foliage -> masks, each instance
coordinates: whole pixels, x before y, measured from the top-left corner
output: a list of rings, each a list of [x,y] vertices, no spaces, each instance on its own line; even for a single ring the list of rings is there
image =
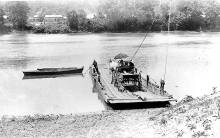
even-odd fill
[[[104,32],[105,30],[105,26],[99,22],[95,20],[92,22],[92,27],[89,31],[98,33],[99,32]]]
[[[36,33],[46,33],[50,34],[63,33],[69,33],[70,31],[68,26],[63,24],[50,24],[46,25],[42,25],[34,27],[33,32]]]
[[[176,22],[177,25],[179,30],[197,30],[201,27],[203,26],[204,22],[202,15],[202,6],[200,2],[195,0],[190,2],[188,1],[183,1],[178,4],[180,5],[177,5],[177,9],[180,14],[178,15],[180,16],[176,16],[176,19],[180,21]]]
[[[168,31],[168,23],[170,18],[170,30],[181,30],[183,31],[188,30],[192,31],[207,30],[215,30],[216,28],[220,28],[220,4],[215,0],[100,0],[98,4],[92,4],[92,5],[80,2],[73,2],[61,3],[63,2],[58,3],[54,2],[55,3],[44,2],[40,3],[34,2],[28,2],[29,5],[31,5],[31,11],[32,15],[37,15],[40,17],[40,21],[43,21],[45,14],[53,14],[55,13],[65,15],[67,16],[67,25],[64,30],[68,32],[66,29],[73,31],[106,32],[104,31],[115,32],[133,32],[138,31],[142,32],[151,31]],[[8,13],[11,22],[16,29],[22,29],[26,28],[27,17],[29,10],[27,2],[23,2],[8,2],[6,8],[6,13]],[[54,33],[58,32],[62,27],[56,25],[54,26],[45,26],[35,27],[33,31],[40,32],[45,32],[45,28],[47,33]],[[94,17],[88,19],[86,14],[90,14],[94,12]],[[1,10],[0,12],[0,23],[1,21]]]
[[[4,14],[4,10],[0,8],[0,26],[4,24],[4,17],[3,17],[5,13]]]
[[[5,26],[4,23],[4,17],[3,17],[5,14],[4,10],[1,8],[0,9],[0,34],[11,32],[11,28],[9,26]]]
[[[216,17],[217,19],[220,14],[220,7],[219,2],[218,4],[215,0],[211,0],[209,1],[205,1],[204,3],[205,5],[203,9],[204,13],[205,27],[209,29],[210,30],[214,29],[215,28],[217,24],[216,23]]]
[[[93,17],[93,20],[92,18],[89,22],[88,20],[87,26],[89,26],[87,29],[88,31],[93,32],[102,32],[106,31],[106,25],[105,27],[106,23],[106,20],[104,16],[100,11],[98,14]]]
[[[34,33],[45,33],[45,26],[43,25],[39,25],[41,26],[35,26],[33,30]]]
[[[69,26],[71,30],[75,30],[78,31],[78,24],[79,26],[78,16],[77,12],[74,10],[71,11],[67,13],[67,18],[68,26]]]
[[[87,25],[86,12],[83,10],[81,9],[77,11],[77,19],[79,24],[78,25],[78,29],[82,31],[86,31],[87,29]]]
[[[53,24],[49,25],[46,25],[45,29],[45,33],[69,33],[70,32],[68,26],[61,24]]]
[[[30,24],[28,24],[25,26],[25,30],[30,31],[32,31],[34,28],[34,26]]]
[[[0,34],[7,33],[11,32],[11,28],[9,26],[1,25],[0,26]]]
[[[108,32],[109,31],[119,32],[126,31],[145,31],[147,30],[152,31],[156,31],[167,30],[168,26],[169,13],[170,15],[170,30],[192,30],[196,31],[202,29],[207,29],[215,28],[217,19],[220,12],[220,7],[218,3],[214,0],[201,0],[203,1],[197,0],[177,0],[173,1],[167,0],[162,1],[158,0],[138,0],[140,1],[126,0],[123,1],[119,0],[105,0],[98,6],[98,11],[104,15],[105,19],[101,19],[107,21],[104,25]]]
[[[13,26],[15,29],[24,30],[27,23],[29,9],[27,2],[21,1],[12,1],[7,3],[7,7],[9,14],[9,20],[12,22]]]

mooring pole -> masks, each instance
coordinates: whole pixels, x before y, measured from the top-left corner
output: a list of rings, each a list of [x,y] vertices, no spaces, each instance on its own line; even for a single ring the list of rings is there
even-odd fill
[[[149,84],[149,75],[147,73],[146,77],[147,83],[146,81],[147,84],[147,88]]]

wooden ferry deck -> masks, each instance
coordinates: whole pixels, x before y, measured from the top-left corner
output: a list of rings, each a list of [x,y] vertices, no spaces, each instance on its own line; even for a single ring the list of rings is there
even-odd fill
[[[100,79],[101,83],[98,82],[98,78],[95,76],[91,74],[92,76],[92,78],[95,83],[94,83],[101,94],[105,102],[112,104],[131,103],[139,103],[156,102],[160,102],[177,101],[174,99],[169,95],[165,92],[165,93],[161,95],[160,90],[156,85],[150,82],[148,86],[146,84],[146,80],[144,79],[142,79],[142,86],[144,90],[145,91],[140,91],[132,92],[126,91],[128,90],[122,92],[117,89],[112,83],[111,85],[111,74],[107,65],[105,65],[101,64],[103,65],[98,65],[98,66],[100,73]]]

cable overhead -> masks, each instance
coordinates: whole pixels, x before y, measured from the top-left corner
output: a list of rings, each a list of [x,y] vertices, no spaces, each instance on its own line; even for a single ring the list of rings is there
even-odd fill
[[[164,82],[166,78],[167,67],[168,55],[168,45],[166,48],[166,56],[165,61],[164,74]],[[168,25],[168,36],[169,38],[170,30],[170,26],[171,18],[170,20],[171,12],[171,1],[173,0],[170,0],[169,7],[169,12]],[[169,39],[168,40],[169,42]]]
[[[134,58],[141,47],[146,38],[148,33],[151,29],[155,21],[154,19],[151,25],[146,33],[144,38],[135,52],[132,57],[131,60],[133,60],[133,58]]]

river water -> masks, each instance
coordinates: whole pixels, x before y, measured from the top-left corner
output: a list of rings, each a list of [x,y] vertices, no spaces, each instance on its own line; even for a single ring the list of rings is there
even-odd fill
[[[84,76],[78,75],[66,77],[37,79],[22,79],[23,75],[22,71],[46,67],[61,67],[84,66],[84,73],[95,58],[100,63],[104,63],[119,52],[125,53],[132,55],[142,40],[145,34],[141,33],[127,33],[117,34],[113,33],[93,34],[37,34],[11,33],[13,34],[0,35],[0,115],[13,115],[42,114],[59,113],[64,114],[90,112],[105,110],[105,107],[99,99],[97,94],[92,91],[93,87],[88,72]],[[158,82],[165,75],[165,61],[166,55],[168,55],[166,76],[166,83],[165,88],[170,93],[178,100],[186,95],[199,96],[212,93],[212,88],[220,86],[220,38],[220,33],[173,32],[169,34],[165,33],[153,33],[149,34],[144,43],[137,54],[134,59],[135,64],[144,75],[149,74],[152,79]]]

